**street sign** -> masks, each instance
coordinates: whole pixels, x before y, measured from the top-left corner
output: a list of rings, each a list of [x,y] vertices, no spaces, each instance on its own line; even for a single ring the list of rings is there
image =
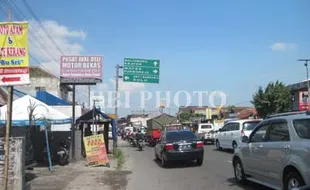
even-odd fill
[[[28,42],[28,22],[12,22],[8,23],[3,21],[0,25],[0,86],[21,85],[25,85],[30,83],[29,74],[29,65]]]
[[[80,85],[87,84],[96,84],[94,83],[102,82],[102,66],[103,68],[102,60],[103,60],[102,56],[61,56],[60,65],[60,82],[66,84],[82,84]]]
[[[160,60],[137,59],[135,59],[137,58],[125,58],[124,60],[123,81],[126,82],[131,82],[150,83],[159,83],[160,67]]]

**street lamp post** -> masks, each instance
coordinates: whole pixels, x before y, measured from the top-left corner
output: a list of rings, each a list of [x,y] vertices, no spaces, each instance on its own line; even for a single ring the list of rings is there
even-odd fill
[[[307,81],[306,79],[307,85],[308,96],[307,99],[307,105],[309,111],[310,109],[310,96],[309,98],[310,94],[310,90],[309,77],[308,62],[309,60],[310,62],[310,59],[300,59],[297,61],[301,61],[305,62],[304,66],[306,67],[306,73]]]

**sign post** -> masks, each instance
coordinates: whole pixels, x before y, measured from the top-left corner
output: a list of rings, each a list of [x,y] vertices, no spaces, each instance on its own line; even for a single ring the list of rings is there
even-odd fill
[[[9,166],[9,146],[10,130],[12,123],[12,115],[13,93],[13,85],[22,85],[29,84],[28,47],[28,40],[27,36],[28,24],[27,22],[11,22],[11,11],[9,8],[8,13],[8,22],[4,22],[0,23],[0,63],[1,61],[0,70],[0,86],[8,86],[7,118],[6,128],[5,143],[5,152],[4,175],[4,190],[8,190]]]
[[[160,60],[139,59],[133,58],[125,58],[124,61],[123,82],[130,82],[149,83],[159,83],[160,67]]]
[[[90,85],[94,85],[99,82],[102,82],[102,69],[103,63],[102,65],[103,56],[61,56],[60,65],[60,82],[63,84],[73,85],[73,93],[72,98],[73,96],[72,109],[72,113],[71,142],[72,148],[71,150],[72,160],[75,161],[75,102],[75,89],[76,85]],[[90,86],[89,87],[89,95],[90,93]]]

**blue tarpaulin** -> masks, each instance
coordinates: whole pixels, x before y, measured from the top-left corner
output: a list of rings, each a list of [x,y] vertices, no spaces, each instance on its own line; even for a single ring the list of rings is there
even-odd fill
[[[45,91],[37,91],[36,96],[37,99],[45,103],[46,104],[51,106],[52,105],[71,105],[66,101],[61,99]]]

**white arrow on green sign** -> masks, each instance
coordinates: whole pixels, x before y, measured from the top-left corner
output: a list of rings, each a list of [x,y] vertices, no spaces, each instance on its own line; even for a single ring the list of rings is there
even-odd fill
[[[160,65],[160,60],[141,59],[131,58],[125,58],[124,60],[123,81],[126,82],[131,82],[150,83],[159,83]]]

